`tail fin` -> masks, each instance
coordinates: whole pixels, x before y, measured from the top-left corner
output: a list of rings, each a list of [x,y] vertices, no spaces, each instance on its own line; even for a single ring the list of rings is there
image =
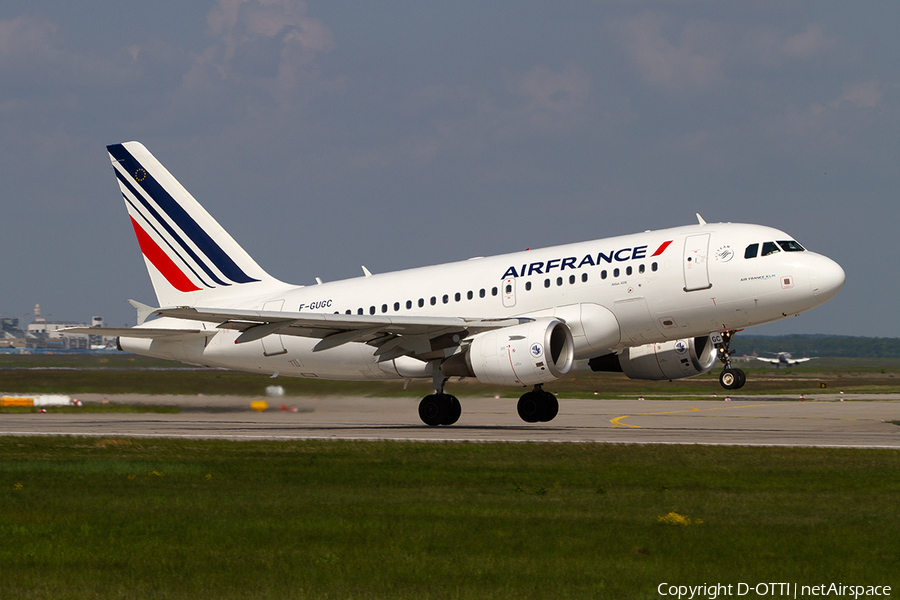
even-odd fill
[[[284,285],[263,270],[143,145],[137,142],[128,142],[107,147],[122,194],[160,306],[194,305],[201,301],[208,303],[215,298],[250,291],[265,293],[266,289]]]

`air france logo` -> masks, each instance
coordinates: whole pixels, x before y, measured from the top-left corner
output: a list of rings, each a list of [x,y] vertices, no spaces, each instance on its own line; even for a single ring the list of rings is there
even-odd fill
[[[539,343],[535,343],[531,345],[530,350],[532,357],[536,359],[540,358],[543,354],[543,346]]]
[[[647,258],[647,244],[642,246],[630,247],[594,254],[589,254],[582,257],[573,256],[551,259],[546,261],[522,264],[521,267],[513,265],[506,270],[501,279],[529,276],[539,274],[549,274],[555,270],[564,271],[568,269],[575,270],[588,266],[599,266],[604,263],[622,262]],[[673,241],[669,240],[661,244],[650,257],[656,257],[662,254]]]

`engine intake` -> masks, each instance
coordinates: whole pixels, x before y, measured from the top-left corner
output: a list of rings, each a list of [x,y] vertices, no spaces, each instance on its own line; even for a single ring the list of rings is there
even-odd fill
[[[710,371],[716,360],[716,350],[708,336],[650,344],[629,348],[620,354],[610,354],[590,359],[589,365],[593,371],[624,372],[630,379],[653,380],[671,380],[689,377]]]
[[[468,346],[442,363],[441,371],[444,376],[476,377],[480,382],[501,385],[532,385],[552,381],[568,373],[574,363],[574,344],[571,330],[562,322],[556,319],[540,320],[477,334],[471,340]]]

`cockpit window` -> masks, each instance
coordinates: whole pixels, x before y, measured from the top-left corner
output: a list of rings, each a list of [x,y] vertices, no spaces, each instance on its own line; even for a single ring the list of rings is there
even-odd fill
[[[759,247],[759,243],[755,243],[748,246],[745,251],[745,258],[747,259],[756,258],[758,254]]]
[[[761,256],[766,256],[780,252],[780,250],[775,242],[765,242],[762,246]]]
[[[806,250],[798,242],[791,240],[786,241],[778,241],[778,245],[786,252],[800,252]]]

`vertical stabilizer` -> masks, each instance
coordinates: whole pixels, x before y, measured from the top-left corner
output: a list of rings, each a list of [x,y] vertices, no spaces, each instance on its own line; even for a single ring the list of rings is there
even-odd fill
[[[212,305],[226,296],[253,293],[265,294],[270,287],[274,291],[285,285],[266,273],[143,145],[137,142],[127,142],[107,147],[118,182],[160,306],[192,305],[202,302]]]

